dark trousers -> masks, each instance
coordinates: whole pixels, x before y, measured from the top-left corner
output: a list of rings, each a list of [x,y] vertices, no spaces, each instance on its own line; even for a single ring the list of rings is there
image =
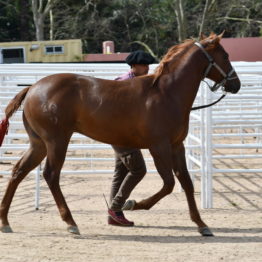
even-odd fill
[[[120,211],[125,202],[128,198],[135,187],[142,179],[146,173],[146,167],[144,159],[142,154],[140,150],[136,149],[129,153],[128,154],[124,154],[113,147],[115,151],[115,170],[112,183],[110,197],[111,209],[116,211]]]

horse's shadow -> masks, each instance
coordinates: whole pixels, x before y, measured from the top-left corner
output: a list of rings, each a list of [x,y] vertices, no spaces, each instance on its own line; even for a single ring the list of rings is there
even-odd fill
[[[262,233],[262,228],[216,228],[212,227],[211,230],[215,232],[224,233]],[[138,225],[140,226],[135,226],[135,228],[148,229],[153,229],[170,230],[174,230],[189,231],[193,231],[197,230],[197,227],[181,226],[148,226]]]
[[[245,229],[233,228],[212,228],[215,237],[205,237],[198,235],[191,235],[183,236],[185,235],[177,236],[173,236],[172,233],[167,235],[149,235],[131,234],[127,235],[119,234],[103,234],[89,235],[85,234],[78,236],[73,237],[76,239],[80,239],[116,241],[138,242],[159,243],[197,243],[201,242],[214,243],[262,243],[262,236],[254,236],[254,234],[262,233],[262,228],[254,228],[250,229],[244,228]],[[173,226],[169,227],[159,226],[135,226],[135,228],[148,229],[160,229],[191,231],[196,232],[196,227],[191,227]],[[239,233],[248,233],[253,234],[250,236],[244,236],[242,235],[238,236],[234,235],[230,235],[231,232],[232,234]],[[229,233],[228,237],[224,235],[219,235],[219,233]]]

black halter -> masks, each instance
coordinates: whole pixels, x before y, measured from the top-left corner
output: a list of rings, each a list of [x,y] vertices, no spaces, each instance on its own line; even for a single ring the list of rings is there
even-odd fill
[[[231,75],[235,72],[234,68],[228,73],[226,74],[223,70],[214,60],[208,53],[204,48],[199,42],[195,42],[194,44],[200,48],[207,58],[209,62],[209,64],[204,74],[203,79],[206,78],[210,71],[213,66],[221,73],[224,78],[223,78],[221,82],[217,83],[216,83],[212,86],[211,86],[206,82],[212,92],[217,91],[221,86],[223,89],[226,82],[237,78],[238,77],[231,77]],[[204,108],[209,107],[217,103],[221,100],[226,96],[226,92],[223,90],[225,93],[216,101],[210,104],[196,107],[191,108],[191,110],[195,110]]]

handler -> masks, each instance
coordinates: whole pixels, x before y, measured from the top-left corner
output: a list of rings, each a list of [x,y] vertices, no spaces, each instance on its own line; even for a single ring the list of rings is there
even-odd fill
[[[110,207],[108,211],[108,225],[127,226],[133,226],[134,222],[127,220],[124,215],[122,208],[125,202],[130,195],[132,191],[135,187],[142,179],[146,173],[146,167],[144,159],[140,149],[132,148],[126,148],[112,145],[115,152],[115,169],[111,188],[110,199]],[[130,79],[139,76],[146,75],[149,70],[149,64],[154,63],[155,59],[149,54],[140,50],[133,52],[126,58],[126,63],[131,66],[131,70],[125,74],[115,79],[120,81]]]

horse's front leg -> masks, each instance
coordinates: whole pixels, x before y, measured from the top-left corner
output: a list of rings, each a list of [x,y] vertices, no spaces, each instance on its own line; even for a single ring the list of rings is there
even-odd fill
[[[132,207],[133,210],[144,209],[148,210],[164,197],[172,192],[174,187],[175,183],[174,177],[172,169],[172,161],[171,146],[169,143],[165,142],[151,148],[149,148],[151,154],[153,158],[156,168],[161,177],[163,181],[163,185],[160,191],[148,198],[136,203],[134,200],[134,204]]]
[[[202,220],[199,213],[194,196],[194,189],[193,184],[188,171],[187,168],[185,154],[185,149],[183,144],[181,143],[182,144],[172,150],[173,164],[173,168],[174,172],[180,183],[186,195],[189,208],[190,214],[192,221],[196,223],[198,225],[198,229],[200,233],[204,236],[213,236],[212,232],[211,231],[208,227]]]

